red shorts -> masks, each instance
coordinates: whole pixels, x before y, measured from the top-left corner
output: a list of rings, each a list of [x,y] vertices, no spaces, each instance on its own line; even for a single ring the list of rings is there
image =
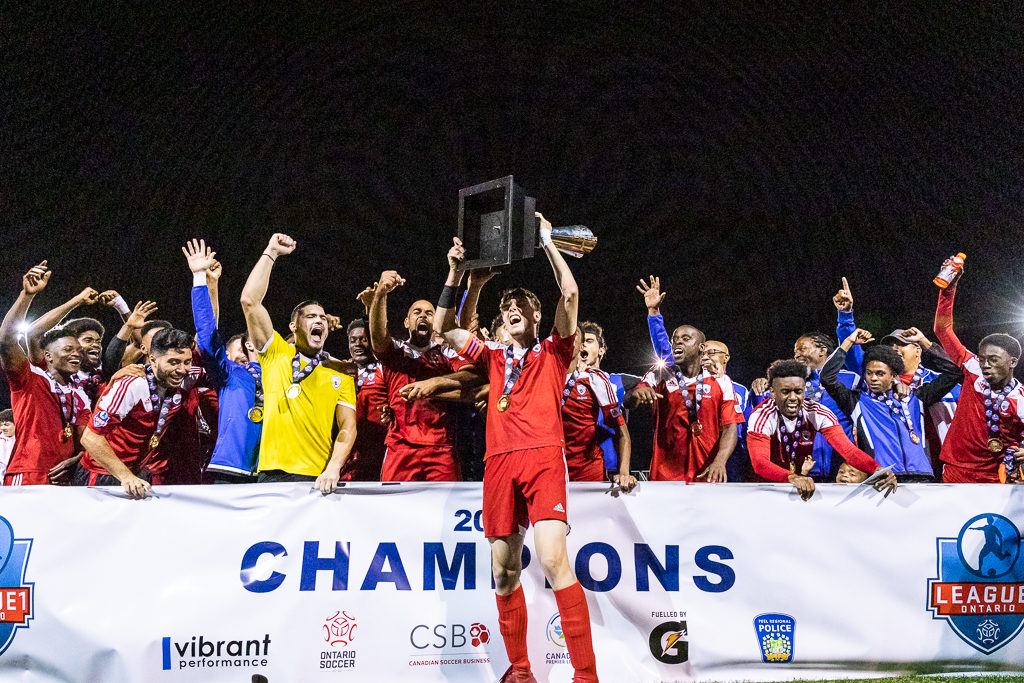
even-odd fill
[[[483,487],[483,522],[485,537],[492,538],[512,535],[539,521],[551,519],[567,522],[567,499],[566,495],[567,471],[563,450],[559,446],[512,451],[492,456],[486,460]]]
[[[450,446],[421,446],[406,444],[389,446],[385,452],[380,479],[384,482],[453,482],[461,480],[460,470],[454,456],[454,449]]]
[[[980,470],[976,468],[966,468],[943,462],[942,477],[942,483],[1000,483],[998,472],[993,473]]]
[[[603,457],[599,458],[588,457],[585,453],[575,456],[566,455],[566,459],[569,481],[574,482],[604,482],[606,477]]]
[[[44,472],[24,472],[26,473],[5,474],[3,484],[5,486],[43,485],[50,484],[48,473]]]

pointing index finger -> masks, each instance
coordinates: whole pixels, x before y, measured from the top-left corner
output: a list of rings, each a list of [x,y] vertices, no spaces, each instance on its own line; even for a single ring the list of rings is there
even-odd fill
[[[842,282],[843,290],[847,292],[849,292],[849,285],[846,276],[842,277]]]

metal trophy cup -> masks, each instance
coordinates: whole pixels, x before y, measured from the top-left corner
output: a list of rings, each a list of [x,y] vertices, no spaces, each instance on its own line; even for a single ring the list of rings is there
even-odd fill
[[[509,265],[512,261],[532,258],[539,245],[538,232],[539,222],[535,215],[536,200],[524,194],[523,190],[514,183],[512,175],[459,190],[458,234],[466,251],[465,267],[470,270],[481,268]],[[552,228],[552,242],[561,252],[579,258],[593,250],[597,242],[596,238],[588,228],[578,225]]]

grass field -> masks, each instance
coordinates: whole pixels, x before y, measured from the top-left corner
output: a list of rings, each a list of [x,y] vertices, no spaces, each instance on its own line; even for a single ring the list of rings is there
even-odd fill
[[[882,681],[887,683],[891,682],[902,683],[933,683],[945,681],[951,681],[955,683],[1005,683],[1021,681],[1021,677],[1017,675],[983,675],[953,676],[941,674],[927,676],[913,675],[887,678],[863,679],[842,679],[831,683],[878,683]],[[816,683],[821,679],[808,680],[795,681],[790,683]]]

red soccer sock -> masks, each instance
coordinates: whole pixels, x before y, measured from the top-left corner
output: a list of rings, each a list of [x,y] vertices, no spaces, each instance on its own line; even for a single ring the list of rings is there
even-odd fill
[[[520,584],[513,592],[507,595],[495,595],[499,616],[499,629],[504,641],[506,651],[513,669],[522,672],[530,672],[531,668],[528,656],[526,636],[527,632],[527,610],[522,586]]]
[[[578,581],[568,587],[560,590],[555,590],[554,594],[559,611],[562,629],[572,664],[575,670],[574,681],[597,682],[596,662],[593,648],[589,612],[585,594]]]

